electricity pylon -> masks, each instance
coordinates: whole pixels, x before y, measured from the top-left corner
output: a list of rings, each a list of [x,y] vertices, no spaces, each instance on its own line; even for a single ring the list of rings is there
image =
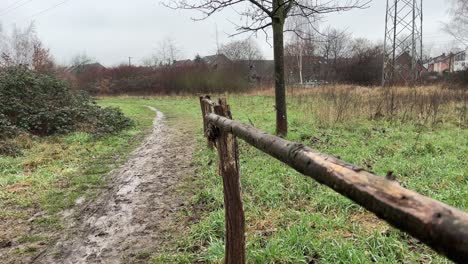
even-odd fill
[[[386,86],[393,85],[397,83],[404,83],[412,85],[417,84],[420,80],[423,67],[422,63],[423,43],[423,0],[387,0],[385,24],[384,52],[383,61],[382,86]]]

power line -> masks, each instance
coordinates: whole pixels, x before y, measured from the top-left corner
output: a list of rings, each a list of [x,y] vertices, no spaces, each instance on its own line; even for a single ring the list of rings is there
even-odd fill
[[[18,5],[22,0],[21,0],[19,1],[18,1],[6,8],[1,11],[0,10],[0,15],[2,15],[2,16],[12,12],[25,5],[35,0],[29,0]]]
[[[19,0],[17,1],[16,1],[10,5],[5,8],[1,10],[0,9],[0,13],[4,12],[4,11],[9,9],[17,4],[22,1],[24,0]]]
[[[65,0],[55,5],[34,14],[26,18],[25,20],[31,19],[35,17],[39,16],[43,14],[60,6],[65,4],[66,3],[70,1],[71,0]]]

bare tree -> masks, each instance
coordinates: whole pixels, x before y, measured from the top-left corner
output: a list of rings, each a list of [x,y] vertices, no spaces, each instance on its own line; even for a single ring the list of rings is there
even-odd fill
[[[238,61],[242,60],[251,62],[250,61],[263,59],[262,53],[258,45],[255,41],[250,38],[246,38],[248,39],[242,40],[232,41],[228,43],[221,45],[220,50],[219,48],[219,53],[223,54],[230,59],[234,61]]]
[[[287,44],[285,50],[286,56],[290,60],[294,58],[295,63],[295,67],[292,67],[291,70],[295,69],[298,72],[299,82],[302,86],[303,82],[303,73],[304,59],[312,59],[315,54],[318,31],[316,23],[315,22],[319,20],[311,21],[310,18],[298,17],[294,17],[289,20],[288,30],[292,32],[290,40]],[[311,61],[307,62],[311,64]]]
[[[151,55],[142,59],[142,64],[147,67],[157,67],[159,64],[160,63],[159,58],[157,55]]]
[[[322,34],[323,38],[322,38],[320,50],[322,55],[327,63],[327,68],[326,77],[327,79],[331,78],[330,74],[331,75],[335,76],[336,74],[340,58],[343,58],[349,50],[350,36],[344,31],[328,27]]]
[[[2,60],[2,64],[7,66],[20,65],[31,67],[33,58],[34,48],[35,43],[39,42],[35,31],[35,27],[32,22],[30,25],[23,29],[16,27],[14,27],[11,35],[3,35],[1,39],[0,52]]]
[[[262,0],[174,0],[167,5],[172,8],[187,9],[195,9],[200,11],[204,14],[200,19],[206,18],[228,7],[236,6],[240,6],[244,7],[244,11],[239,12],[245,19],[245,24],[237,26],[237,34],[248,32],[254,32],[263,31],[267,35],[267,29],[271,27],[273,32],[273,44],[275,68],[276,133],[281,136],[287,136],[287,120],[284,65],[284,42],[283,40],[286,20],[291,17],[303,17],[307,19],[311,19],[322,14],[350,10],[354,8],[361,8],[365,6],[362,2],[371,2],[367,0]]]
[[[44,73],[52,71],[54,67],[53,59],[48,49],[43,46],[43,44],[37,36],[34,24],[32,23],[23,29],[14,27],[11,35],[8,35],[3,32],[0,25],[0,65],[5,66],[22,66],[27,67],[38,72]]]
[[[160,64],[164,66],[172,65],[176,60],[180,58],[181,51],[174,40],[171,38],[167,37],[159,43],[159,44],[156,57],[157,57]]]
[[[452,0],[452,6],[451,10],[452,18],[449,23],[445,25],[445,30],[450,34],[458,41],[465,45],[468,45],[468,0]]]
[[[347,56],[347,61],[339,65],[340,80],[348,83],[352,83],[362,85],[375,85],[379,83],[381,79],[381,69],[383,54],[382,45],[380,44],[373,43],[367,39],[361,38],[357,38],[350,41],[349,49],[349,53]]]
[[[89,64],[96,62],[97,61],[93,58],[87,55],[86,52],[82,52],[82,53],[76,55],[72,57],[71,62],[71,66],[74,67],[80,67],[84,65]]]

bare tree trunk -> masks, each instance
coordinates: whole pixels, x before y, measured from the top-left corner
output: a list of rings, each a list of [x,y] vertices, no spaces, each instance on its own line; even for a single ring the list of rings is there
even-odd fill
[[[299,62],[298,60],[299,74],[300,84],[303,85],[303,72],[302,74],[303,66],[303,51],[302,42],[299,47]]]
[[[284,43],[283,36],[284,20],[278,16],[282,15],[282,12],[278,12],[278,15],[272,19],[273,35],[274,60],[275,76],[275,85],[276,117],[276,133],[278,136],[285,137],[287,134],[288,129],[287,118],[286,99],[285,84],[284,61]]]

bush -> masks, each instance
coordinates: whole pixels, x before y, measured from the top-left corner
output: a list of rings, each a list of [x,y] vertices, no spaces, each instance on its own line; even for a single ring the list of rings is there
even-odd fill
[[[97,136],[103,136],[107,134],[112,134],[120,131],[133,125],[133,121],[125,117],[121,111],[117,108],[110,107],[106,108],[101,108],[95,107],[92,115],[93,117],[90,123],[93,125],[90,131],[87,131]]]
[[[445,82],[452,86],[458,86],[466,89],[468,86],[468,70],[463,70],[465,71],[460,71],[451,73],[447,73],[445,76]]]
[[[0,140],[0,155],[6,156],[10,156],[15,157],[22,155],[22,152],[20,147],[12,142],[7,140]]]
[[[75,93],[70,90],[67,83],[50,75],[45,75],[36,73],[23,67],[11,67],[0,70],[0,138],[10,136],[19,130],[42,136],[56,134],[63,134],[75,131],[84,131],[99,135],[117,132],[132,125],[131,120],[125,117],[119,110],[112,108],[100,108],[88,95]]]
[[[18,130],[6,117],[6,116],[0,113],[0,139],[9,138],[14,136],[18,134],[19,131]]]

